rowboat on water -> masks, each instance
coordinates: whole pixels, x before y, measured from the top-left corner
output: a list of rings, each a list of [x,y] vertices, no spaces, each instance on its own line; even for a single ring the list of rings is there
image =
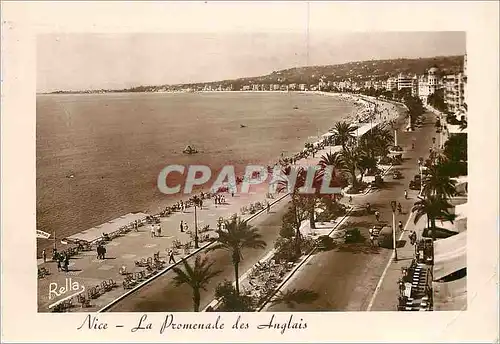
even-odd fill
[[[183,151],[184,154],[195,154],[199,152],[193,147],[189,145],[187,145]]]

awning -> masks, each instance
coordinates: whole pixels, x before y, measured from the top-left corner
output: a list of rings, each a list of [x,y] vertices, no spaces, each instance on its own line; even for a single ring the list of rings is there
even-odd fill
[[[436,226],[452,231],[459,233],[466,231],[467,227],[467,219],[468,215],[467,208],[468,210],[467,203],[462,203],[464,204],[459,204],[454,206],[454,208],[449,210],[451,214],[452,213],[456,215],[456,217],[453,223],[450,221],[446,221],[436,220]]]
[[[456,184],[455,183],[455,188],[458,194],[463,194],[467,193],[467,191],[468,181],[467,176],[460,176],[456,178],[450,178],[454,180],[455,180]]]
[[[434,242],[434,255],[433,278],[436,281],[450,274],[460,270],[466,267],[467,235],[465,231],[445,239],[438,240]]]
[[[451,311],[462,310],[466,308],[467,304],[467,285],[466,276],[461,278],[453,281],[447,282],[432,282],[434,309],[436,311]]]

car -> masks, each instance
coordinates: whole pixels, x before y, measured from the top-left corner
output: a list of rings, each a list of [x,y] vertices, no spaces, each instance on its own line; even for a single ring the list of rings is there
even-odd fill
[[[378,174],[379,175],[376,175],[374,179],[370,184],[372,188],[380,188],[383,184],[383,180],[382,176]]]
[[[413,181],[410,181],[409,185],[409,189],[414,190],[420,190],[421,185],[420,182],[420,181],[411,180]]]
[[[394,170],[393,173],[393,178],[395,179],[399,179],[403,178],[403,176],[401,172],[402,171],[396,170]]]

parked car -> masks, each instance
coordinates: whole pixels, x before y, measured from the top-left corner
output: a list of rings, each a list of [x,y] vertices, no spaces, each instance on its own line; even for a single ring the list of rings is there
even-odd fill
[[[383,180],[382,176],[378,174],[379,175],[376,175],[374,179],[371,183],[371,187],[374,188],[380,188],[383,184]]]
[[[409,185],[409,189],[414,190],[420,190],[421,186],[421,185],[420,181],[417,181],[414,180],[410,181]]]

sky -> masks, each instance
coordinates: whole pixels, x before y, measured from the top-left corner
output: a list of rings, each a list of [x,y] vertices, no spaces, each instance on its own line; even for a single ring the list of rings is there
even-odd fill
[[[310,65],[324,65],[366,60],[428,57],[448,55],[461,55],[466,53],[465,32],[405,32],[309,33],[305,32],[282,33],[278,32],[198,33],[193,32],[179,33],[138,33],[96,34],[92,33],[42,34],[37,37],[37,92],[48,92],[58,90],[118,89],[141,85],[155,85],[213,81],[243,77],[265,75],[277,70]]]

